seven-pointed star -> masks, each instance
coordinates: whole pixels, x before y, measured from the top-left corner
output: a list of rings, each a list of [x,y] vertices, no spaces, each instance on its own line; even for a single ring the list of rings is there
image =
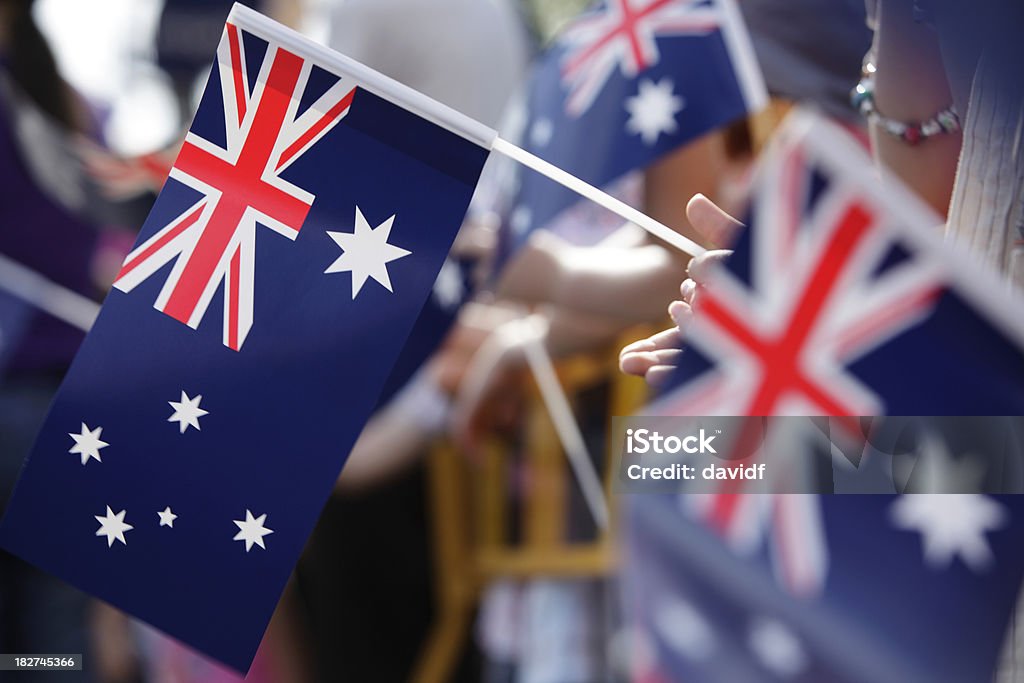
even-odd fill
[[[348,233],[327,231],[328,234],[344,252],[326,269],[325,273],[352,272],[352,299],[354,300],[368,278],[372,278],[385,287],[389,292],[393,292],[387,267],[387,263],[409,255],[409,251],[388,243],[391,229],[395,219],[393,215],[375,228],[371,228],[357,205],[356,210],[354,233]]]
[[[209,412],[199,407],[202,399],[202,395],[198,395],[193,398],[189,398],[185,391],[181,391],[181,398],[180,402],[168,401],[174,410],[173,414],[168,418],[168,422],[179,422],[180,433],[184,433],[189,426],[191,426],[200,431],[199,418],[208,414]]]
[[[110,507],[106,506],[106,516],[94,516],[96,520],[100,523],[100,527],[96,532],[95,536],[106,536],[109,548],[112,546],[115,539],[126,545],[124,532],[134,529],[132,525],[125,523],[125,519],[126,509],[114,515]]]
[[[173,528],[173,522],[179,516],[172,512],[171,508],[168,506],[162,511],[158,511],[158,515],[160,519],[159,526],[165,526]]]
[[[84,421],[81,425],[81,430],[79,434],[69,433],[75,443],[69,450],[69,454],[81,454],[81,463],[84,467],[90,458],[102,463],[99,450],[110,445],[100,439],[102,426],[90,431]]]
[[[664,78],[656,84],[648,79],[640,80],[638,94],[626,100],[625,106],[630,116],[626,124],[627,132],[639,134],[645,144],[653,145],[661,134],[674,133],[677,129],[676,114],[684,108],[685,104],[684,100],[674,94],[672,80]]]
[[[249,552],[251,548],[254,544],[265,550],[267,548],[264,544],[263,537],[275,532],[263,525],[268,515],[264,514],[254,518],[250,510],[246,509],[246,521],[233,520],[238,527],[240,531],[234,536],[233,540],[244,541],[246,546],[246,552]]]
[[[975,572],[980,572],[990,566],[993,560],[993,555],[986,538],[986,533],[1002,527],[1007,518],[1005,509],[993,499],[983,495],[973,494],[911,494],[900,496],[890,510],[892,522],[898,528],[920,532],[922,539],[926,563],[935,570],[949,567],[957,556],[961,557],[964,563]]]

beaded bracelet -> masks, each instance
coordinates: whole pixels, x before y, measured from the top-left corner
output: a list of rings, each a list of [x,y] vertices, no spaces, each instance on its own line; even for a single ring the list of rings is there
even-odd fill
[[[851,103],[865,117],[877,123],[883,130],[911,146],[915,146],[932,137],[942,134],[955,133],[961,130],[960,117],[952,105],[938,112],[930,118],[919,122],[904,122],[886,117],[877,111],[874,95],[874,80],[875,68],[873,62],[867,61],[864,65],[861,79],[851,94]]]

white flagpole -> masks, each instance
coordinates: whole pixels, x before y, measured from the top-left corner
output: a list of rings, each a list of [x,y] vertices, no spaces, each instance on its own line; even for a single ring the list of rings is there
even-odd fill
[[[654,236],[692,256],[698,256],[705,251],[701,246],[668,227],[567,172],[499,137],[496,131],[465,115],[336,51],[331,50],[237,2],[230,12],[229,19],[241,28],[254,32],[288,47],[343,76],[351,77],[354,83],[391,101],[423,117],[488,150],[500,153],[536,171],[576,193],[604,207],[623,218],[636,224]]]
[[[98,315],[100,306],[95,302],[42,276],[36,272],[5,256],[0,253],[0,289],[5,290],[32,305],[77,328],[88,332]]]
[[[537,383],[539,390],[582,492],[586,503],[598,527],[602,530],[608,530],[610,516],[601,482],[588,451],[581,431],[574,417],[571,407],[558,379],[552,360],[544,344],[547,333],[547,322],[537,316],[530,316],[519,322],[524,330],[521,338],[524,355]]]
[[[500,137],[494,137],[491,149],[541,174],[642,228],[655,237],[664,241],[691,256],[699,256],[705,252],[704,248],[679,233],[632,207],[546,161],[516,146]]]

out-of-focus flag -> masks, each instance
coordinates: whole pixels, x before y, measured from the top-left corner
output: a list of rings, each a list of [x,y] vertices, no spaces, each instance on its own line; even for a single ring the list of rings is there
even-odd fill
[[[984,416],[1019,415],[1024,408],[1024,316],[997,277],[978,261],[941,243],[939,221],[893,181],[879,184],[864,149],[842,129],[813,114],[798,111],[785,125],[757,173],[748,223],[731,257],[700,292],[674,386],[645,412],[662,415],[828,415],[831,430],[859,432],[858,415]],[[1022,508],[1014,498],[966,494],[886,496],[819,496],[785,493],[785,480],[762,486],[725,481],[716,493],[634,496],[629,505],[629,608],[642,634],[637,681],[939,681],[990,680],[1024,571]],[[947,482],[933,490],[961,490],[976,463],[934,432],[920,441],[923,479]],[[781,465],[774,452],[762,455],[768,468]]]
[[[602,0],[569,24],[540,59],[527,86],[521,144],[525,149],[597,187],[606,186],[634,169],[642,169],[670,151],[707,132],[763,107],[768,98],[746,29],[733,0]],[[575,194],[536,174],[519,168],[518,187],[508,208],[507,225],[501,246],[504,258],[514,252],[534,229],[541,228],[578,200]]]
[[[640,683],[768,683],[774,681],[856,683],[954,683],[991,680],[1024,572],[1024,507],[1017,496],[987,496],[978,494],[842,495],[825,496],[752,494],[747,497],[757,503],[757,516],[747,521],[753,527],[776,511],[799,507],[798,516],[819,526],[820,535],[796,525],[774,526],[772,544],[788,540],[795,551],[822,561],[820,589],[795,595],[776,579],[773,564],[780,559],[760,546],[742,554],[692,517],[693,497],[650,494],[632,496],[627,509],[624,580],[633,681]]]
[[[487,156],[492,131],[238,5],[229,17],[199,109],[169,178],[53,405],[0,528],[3,547],[238,670],[247,670],[291,570],[349,451],[375,404],[423,303],[432,293]],[[443,296],[457,297],[450,282]]]
[[[798,112],[789,119],[756,175],[747,228],[741,232],[732,255],[702,289],[673,386],[652,408],[652,413],[671,415],[922,415],[1024,415],[1024,309],[987,265],[942,242],[940,221],[893,179],[879,183],[867,154],[842,128],[808,112]]]

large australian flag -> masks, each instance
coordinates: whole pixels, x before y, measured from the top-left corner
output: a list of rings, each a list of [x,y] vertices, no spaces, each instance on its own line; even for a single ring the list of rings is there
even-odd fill
[[[606,186],[633,170],[645,168],[661,156],[703,134],[763,107],[767,97],[760,71],[738,9],[733,0],[600,0],[566,27],[536,64],[527,86],[521,145],[527,150],[597,187]],[[572,192],[535,173],[522,170],[508,208],[507,226],[501,247],[506,257],[516,250],[534,229],[543,228],[578,199]]]
[[[247,669],[294,564],[355,439],[367,419],[447,256],[488,153],[489,130],[242,7],[230,14],[199,109],[169,178],[57,396],[0,528],[0,543],[10,551],[239,670]]]

